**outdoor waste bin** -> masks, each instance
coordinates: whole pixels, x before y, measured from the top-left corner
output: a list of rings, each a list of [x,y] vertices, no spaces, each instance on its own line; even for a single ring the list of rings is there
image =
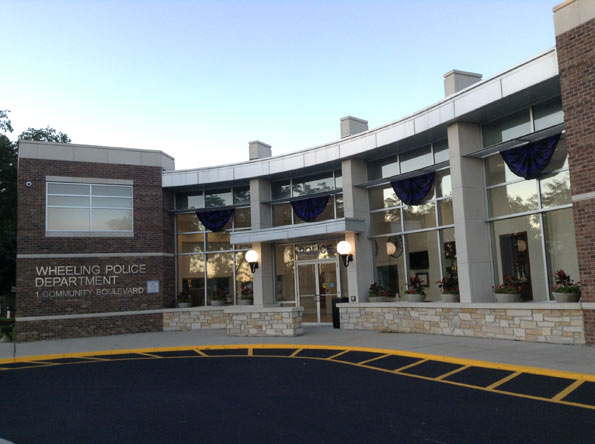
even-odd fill
[[[337,329],[340,328],[340,318],[339,309],[337,306],[338,303],[345,303],[349,302],[349,301],[348,297],[337,297],[332,299],[332,309],[333,327]]]

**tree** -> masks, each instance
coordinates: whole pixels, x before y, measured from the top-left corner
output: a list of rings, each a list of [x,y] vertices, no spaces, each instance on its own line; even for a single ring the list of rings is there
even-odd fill
[[[15,283],[16,273],[16,243],[17,221],[17,194],[18,164],[17,143],[10,140],[6,134],[14,132],[8,115],[9,110],[0,110],[0,294],[8,293]],[[19,136],[19,140],[30,140],[52,142],[70,143],[71,139],[67,135],[52,128],[48,127],[40,129],[29,128]]]

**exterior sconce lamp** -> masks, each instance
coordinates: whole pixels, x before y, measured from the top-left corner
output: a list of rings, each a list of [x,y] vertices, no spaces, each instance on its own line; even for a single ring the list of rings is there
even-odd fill
[[[258,267],[258,257],[259,259],[258,253],[254,250],[250,250],[246,253],[245,257],[250,266],[250,269],[254,275],[255,271]]]
[[[353,256],[351,253],[351,245],[349,242],[345,241],[340,241],[337,245],[337,250],[341,257],[344,265],[348,268],[349,262],[353,261]]]

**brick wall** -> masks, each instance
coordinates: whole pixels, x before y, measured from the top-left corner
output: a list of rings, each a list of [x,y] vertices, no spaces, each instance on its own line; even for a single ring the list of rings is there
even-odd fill
[[[568,148],[571,187],[573,196],[595,192],[595,20],[591,20],[555,37],[559,67],[561,88],[566,130],[566,140]],[[582,287],[582,302],[595,302],[595,198],[592,197],[584,200],[575,200],[573,204],[574,221],[580,276]],[[595,343],[595,319],[585,317],[586,339],[588,343]]]
[[[16,312],[17,318],[27,317],[151,310],[173,307],[175,303],[174,258],[166,255],[174,253],[174,226],[173,215],[167,211],[173,208],[173,194],[161,189],[161,167],[61,161],[21,158],[19,162],[17,251],[19,255],[59,254],[64,257],[30,258],[20,256],[17,260],[17,281]],[[128,180],[133,180],[134,236],[121,238],[105,237],[45,237],[46,176],[56,176]],[[101,317],[17,321],[17,340],[29,340],[151,331],[162,331],[162,316],[138,314],[133,316]],[[40,283],[37,279],[45,277],[40,270],[49,266],[73,267],[68,277],[77,280],[66,284]],[[108,281],[91,284],[79,280],[80,276],[106,276]],[[158,280],[160,284],[159,293],[147,294],[148,280]],[[76,270],[82,266],[95,267],[98,272],[77,274]],[[101,257],[68,257],[69,254],[101,254]],[[142,272],[125,273],[130,266],[142,266]],[[109,266],[122,266],[122,272],[108,272]],[[157,253],[158,255],[142,256],[143,253]],[[32,182],[28,188],[25,182]]]

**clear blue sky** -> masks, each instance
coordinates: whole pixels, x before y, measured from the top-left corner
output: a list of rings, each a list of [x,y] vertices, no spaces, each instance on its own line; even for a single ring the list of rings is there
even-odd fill
[[[258,139],[272,145],[274,155],[319,145],[339,138],[339,119],[348,114],[368,120],[371,128],[386,124],[443,98],[443,74],[454,68],[492,76],[555,45],[552,9],[560,0],[283,1],[97,0],[0,0],[3,41],[0,65],[0,109],[9,109],[16,137],[25,128],[51,126],[68,134],[74,143],[159,149],[175,156],[178,170],[248,160],[248,141]]]

